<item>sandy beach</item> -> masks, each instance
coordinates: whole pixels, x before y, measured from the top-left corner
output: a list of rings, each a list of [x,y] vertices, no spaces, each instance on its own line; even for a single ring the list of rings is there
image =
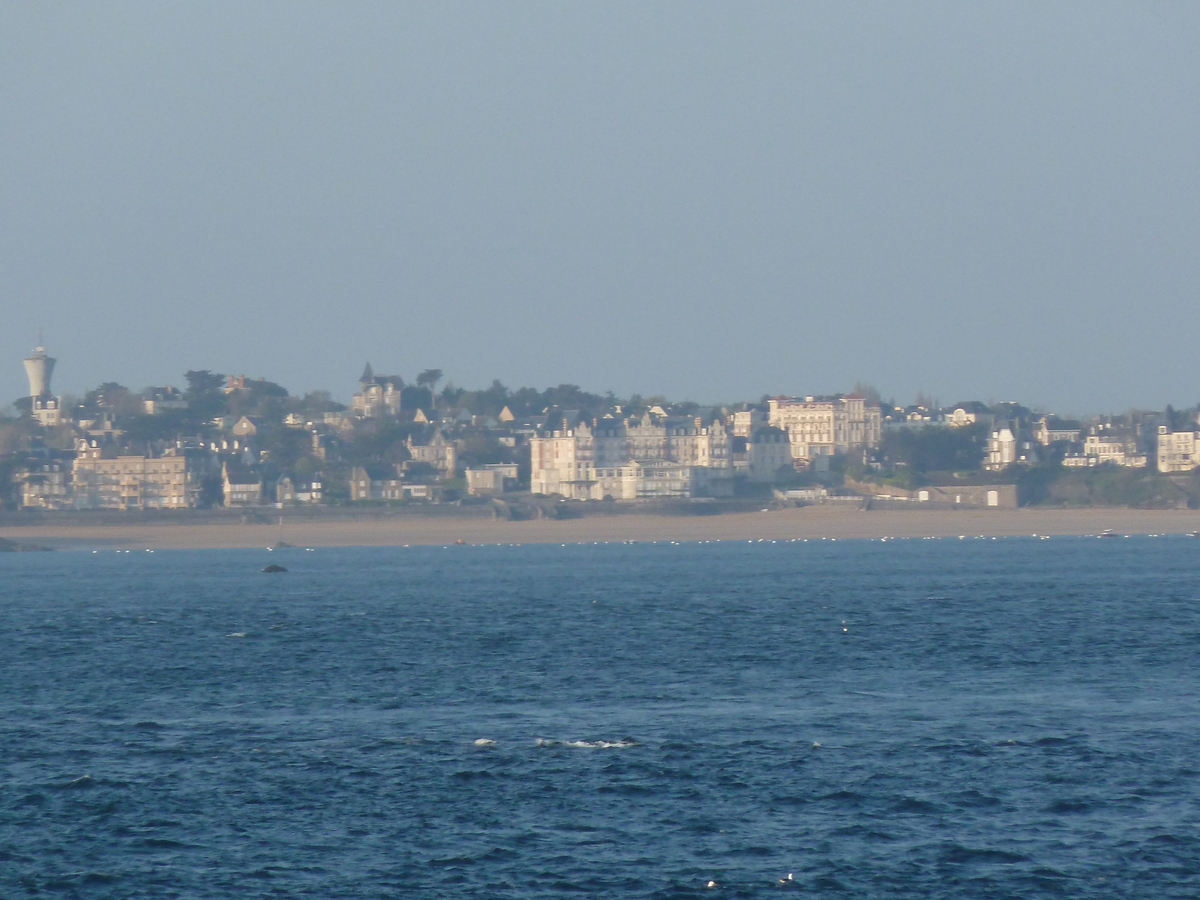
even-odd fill
[[[891,510],[869,511],[814,506],[759,512],[687,517],[630,515],[572,519],[518,521],[405,517],[366,520],[295,521],[284,526],[239,523],[31,526],[0,528],[0,538],[59,549],[183,549],[267,547],[282,539],[295,546],[390,546],[412,544],[451,544],[460,540],[471,544],[673,540],[677,541],[818,538],[939,537],[1032,535],[1090,535],[1109,529],[1121,534],[1185,533],[1200,530],[1200,510],[1079,509],[1073,510],[1022,509],[994,510]]]

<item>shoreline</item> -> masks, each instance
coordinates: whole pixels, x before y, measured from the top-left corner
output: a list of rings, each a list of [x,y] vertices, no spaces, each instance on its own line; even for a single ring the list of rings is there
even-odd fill
[[[158,523],[71,525],[30,525],[0,528],[0,538],[59,550],[110,549],[213,549],[266,548],[282,540],[294,546],[317,547],[473,544],[584,543],[611,541],[680,541],[812,538],[951,537],[965,536],[1094,535],[1110,529],[1119,534],[1183,534],[1200,530],[1200,510],[1076,509],[866,510],[810,506],[748,513],[729,513],[713,516],[616,516],[516,521],[479,518],[409,518],[323,521],[299,520],[284,525],[235,522],[186,524]]]

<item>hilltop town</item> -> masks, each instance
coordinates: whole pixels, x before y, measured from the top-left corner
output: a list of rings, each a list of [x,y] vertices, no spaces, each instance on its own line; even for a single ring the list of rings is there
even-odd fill
[[[184,374],[184,386],[153,386],[139,392],[108,381],[77,399],[52,393],[55,360],[40,346],[24,362],[30,390],[0,422],[0,487],[5,508],[34,510],[124,510],[349,506],[414,506],[493,502],[645,504],[649,501],[694,503],[748,500],[784,504],[859,501],[913,508],[1113,505],[1175,508],[1200,506],[1200,427],[1197,410],[1138,411],[1075,422],[1013,403],[961,402],[945,408],[925,400],[900,408],[866,385],[834,396],[765,396],[756,401],[712,408],[660,398],[600,396],[573,386],[511,390],[497,381],[482,391],[444,385],[441,370],[425,370],[410,380],[364,368],[349,407],[320,390],[298,397],[274,382],[193,369]]]

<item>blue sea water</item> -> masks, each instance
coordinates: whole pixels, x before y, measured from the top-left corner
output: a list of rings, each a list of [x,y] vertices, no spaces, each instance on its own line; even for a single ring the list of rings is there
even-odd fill
[[[1110,540],[1080,538],[575,545],[23,554],[0,556],[0,897],[172,898],[341,898],[742,897],[1033,898],[1200,897],[1200,542],[1177,536]],[[284,575],[259,572],[270,561],[288,567]]]

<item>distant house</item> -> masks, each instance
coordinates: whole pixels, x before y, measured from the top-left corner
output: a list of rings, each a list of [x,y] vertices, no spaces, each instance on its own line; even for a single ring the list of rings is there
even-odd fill
[[[42,396],[32,397],[31,408],[31,413],[41,425],[48,427],[58,426],[63,423],[61,403],[62,397],[48,396]]]
[[[251,417],[242,415],[233,426],[231,430],[234,435],[241,437],[249,436],[257,434],[259,420],[255,417]]]
[[[1063,459],[1063,465],[1069,467],[1090,467],[1107,464],[1135,468],[1145,468],[1148,464],[1148,456],[1138,451],[1136,433],[1126,430],[1106,427],[1084,437],[1082,454],[1070,454]]]
[[[73,455],[68,451],[39,449],[30,452],[22,463],[14,470],[12,478],[14,486],[18,487],[19,503],[22,508],[55,509],[69,509],[73,505],[71,487],[73,467]]]
[[[469,410],[460,408],[453,408],[444,411],[439,418],[441,424],[449,426],[457,426],[468,425],[472,423],[472,415]]]
[[[341,442],[339,437],[335,434],[314,430],[312,434],[312,455],[318,458],[324,460],[333,458]]]
[[[763,406],[752,406],[747,409],[735,412],[732,416],[732,434],[737,437],[750,437],[755,431],[768,424],[768,412]]]
[[[352,396],[352,409],[355,415],[364,418],[399,417],[402,407],[402,392],[404,388],[404,380],[398,376],[376,376],[368,362],[360,378],[360,391]]]
[[[1080,439],[1081,429],[1079,422],[1064,421],[1052,416],[1043,416],[1036,425],[1034,431],[1035,439],[1041,444],[1047,446],[1054,443],[1061,442],[1077,443]]]
[[[992,424],[993,416],[985,405],[978,401],[970,401],[958,405],[945,417],[946,424],[951,427],[963,427],[975,424]]]
[[[225,463],[222,467],[222,483],[225,507],[245,507],[262,505],[263,483],[260,475]]]
[[[454,478],[457,468],[457,448],[453,441],[448,440],[439,428],[437,429],[426,443],[418,443],[410,436],[406,442],[406,446],[413,461],[428,463],[434,467],[443,478]]]
[[[146,415],[157,415],[168,410],[186,409],[188,404],[181,391],[170,386],[148,388],[143,395],[143,407]]]
[[[435,501],[440,500],[440,486],[424,482],[415,482],[401,478],[394,469],[372,466],[359,466],[352,468],[350,476],[350,500],[355,501],[398,501],[408,499],[419,499]]]
[[[1032,464],[1038,462],[1038,454],[1036,442],[1016,420],[999,419],[995,421],[990,432],[983,467],[990,471],[1000,471],[1013,464]]]
[[[736,474],[746,476],[751,482],[772,482],[779,474],[781,469],[790,470],[794,467],[788,434],[781,429],[770,426],[759,426],[752,435],[744,437],[735,436],[731,438],[731,454],[733,470]]]
[[[490,495],[501,494],[515,487],[518,476],[518,468],[516,464],[491,464],[476,468],[469,468],[465,470],[468,493],[472,495]]]
[[[310,479],[293,478],[287,475],[283,475],[276,481],[276,502],[282,504],[294,504],[298,505],[319,504],[323,499],[323,484],[320,476]]]
[[[1188,472],[1200,467],[1200,432],[1171,432],[1167,426],[1159,426],[1158,433],[1157,464],[1159,472]]]

